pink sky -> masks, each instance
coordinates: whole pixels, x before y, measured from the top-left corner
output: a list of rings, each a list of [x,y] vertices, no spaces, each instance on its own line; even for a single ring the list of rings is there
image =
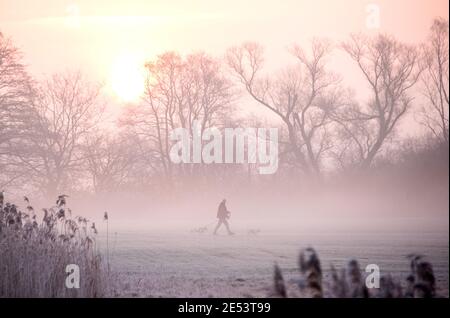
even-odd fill
[[[166,50],[179,50],[183,52],[202,49],[219,55],[229,46],[248,40],[256,40],[268,47],[269,52],[277,52],[294,42],[302,42],[314,36],[325,36],[335,39],[343,39],[351,32],[368,32],[365,24],[367,3],[380,5],[381,31],[389,32],[406,41],[414,42],[423,40],[434,16],[448,17],[448,0],[379,0],[375,1],[355,0],[281,0],[230,0],[226,1],[208,0],[185,1],[181,0],[126,0],[113,1],[99,0],[95,1],[85,0],[72,1],[58,0],[0,0],[0,30],[13,38],[16,44],[21,47],[33,69],[39,72],[50,72],[68,64],[74,66],[88,64],[89,68],[98,68],[99,73],[113,57],[122,50],[137,51],[149,57]],[[71,14],[80,16],[73,26],[68,18]]]

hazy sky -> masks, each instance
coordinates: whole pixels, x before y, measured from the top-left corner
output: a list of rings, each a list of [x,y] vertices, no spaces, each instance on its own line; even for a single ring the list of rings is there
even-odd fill
[[[284,50],[293,43],[304,43],[315,36],[327,37],[340,42],[351,33],[360,32],[370,33],[377,31],[388,32],[405,41],[416,42],[424,40],[434,17],[441,16],[448,18],[449,0],[313,0],[229,0],[225,1],[211,0],[118,0],[114,1],[100,0],[80,0],[76,1],[56,0],[0,0],[0,31],[11,37],[24,53],[26,62],[35,76],[68,69],[82,69],[95,79],[102,80],[110,86],[115,77],[122,77],[122,68],[128,68],[129,64],[137,64],[167,50],[176,50],[185,53],[202,49],[220,57],[227,47],[249,40],[261,42],[266,48],[269,65],[281,67],[292,62]],[[367,29],[367,4],[377,4],[380,9],[380,30]],[[356,87],[357,78],[347,64],[335,61],[333,68],[344,75]]]

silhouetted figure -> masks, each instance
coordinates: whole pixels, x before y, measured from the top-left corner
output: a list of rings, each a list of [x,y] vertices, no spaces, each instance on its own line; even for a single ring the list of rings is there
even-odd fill
[[[227,219],[229,219],[231,213],[227,210],[226,205],[226,199],[224,199],[220,204],[218,208],[217,217],[219,220],[217,225],[214,231],[214,235],[216,235],[218,230],[222,224],[224,224],[226,228],[229,235],[233,235],[234,233],[230,231],[229,225]]]

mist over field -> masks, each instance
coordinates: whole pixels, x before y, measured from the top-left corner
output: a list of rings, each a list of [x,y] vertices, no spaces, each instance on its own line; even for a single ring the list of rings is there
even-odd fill
[[[443,0],[423,1],[307,1],[192,1],[189,6],[183,1],[50,1],[0,1],[0,297],[444,297],[448,297],[449,186],[449,101],[448,2]],[[67,286],[65,267],[71,263],[82,271],[79,289]],[[367,286],[368,266],[376,265],[381,274],[378,287]]]

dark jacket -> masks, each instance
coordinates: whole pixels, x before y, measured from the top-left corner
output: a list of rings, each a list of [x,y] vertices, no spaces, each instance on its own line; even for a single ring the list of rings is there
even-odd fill
[[[229,215],[230,212],[228,211],[224,202],[221,202],[218,208],[217,217],[219,219],[226,219]]]

